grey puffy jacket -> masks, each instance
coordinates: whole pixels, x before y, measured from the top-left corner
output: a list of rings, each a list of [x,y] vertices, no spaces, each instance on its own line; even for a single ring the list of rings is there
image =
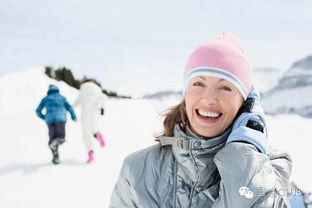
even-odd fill
[[[118,180],[113,191],[110,204],[110,208],[190,208],[206,208],[210,207],[215,208],[240,208],[259,207],[267,208],[276,207],[280,208],[285,207],[289,207],[287,197],[285,196],[289,183],[289,178],[291,170],[291,160],[288,154],[277,150],[270,149],[267,155],[261,153],[251,144],[240,142],[234,142],[225,144],[229,132],[225,133],[219,137],[207,140],[196,136],[189,130],[176,125],[174,137],[165,139],[175,141],[172,145],[167,145],[163,146],[158,144],[132,154],[128,156],[125,160]]]

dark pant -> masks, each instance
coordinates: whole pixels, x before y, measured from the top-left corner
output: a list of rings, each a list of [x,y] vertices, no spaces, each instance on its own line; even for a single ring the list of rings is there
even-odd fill
[[[65,140],[65,123],[63,122],[56,122],[48,124],[49,134],[49,146],[54,139],[60,140],[60,144],[64,142]]]

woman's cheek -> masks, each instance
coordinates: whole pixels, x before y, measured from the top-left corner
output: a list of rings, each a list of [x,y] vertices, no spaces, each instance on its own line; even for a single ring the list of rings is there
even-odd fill
[[[193,102],[199,97],[200,97],[200,92],[198,90],[194,89],[190,89],[186,95],[186,99],[187,97],[188,101]]]

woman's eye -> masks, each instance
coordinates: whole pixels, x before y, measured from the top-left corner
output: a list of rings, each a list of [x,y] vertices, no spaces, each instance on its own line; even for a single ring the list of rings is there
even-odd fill
[[[200,82],[197,82],[193,83],[193,86],[202,86],[204,85]]]
[[[227,91],[231,91],[233,90],[229,87],[227,86],[226,86],[219,87],[223,90]]]

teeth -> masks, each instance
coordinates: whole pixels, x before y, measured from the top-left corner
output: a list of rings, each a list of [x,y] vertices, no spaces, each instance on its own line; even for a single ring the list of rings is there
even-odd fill
[[[215,118],[220,116],[220,113],[212,112],[207,112],[200,110],[198,110],[199,114],[202,116]]]

